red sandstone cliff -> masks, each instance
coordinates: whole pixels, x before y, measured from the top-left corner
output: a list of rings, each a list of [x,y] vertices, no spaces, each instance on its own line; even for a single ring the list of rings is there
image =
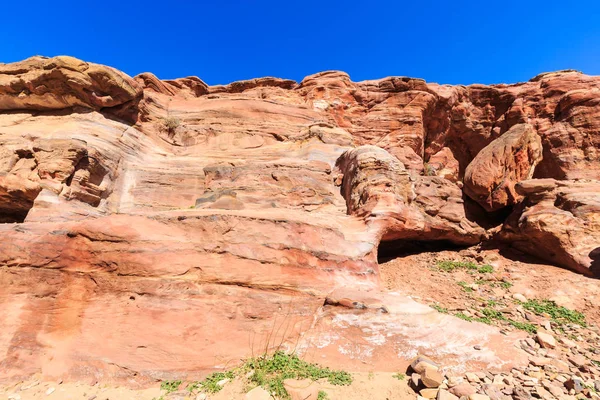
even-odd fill
[[[380,241],[441,241],[468,246],[485,241],[503,241],[554,264],[589,275],[600,274],[600,78],[569,71],[542,74],[523,84],[447,86],[401,77],[353,83],[345,72],[325,72],[304,78],[300,83],[270,77],[211,87],[195,77],[163,81],[148,73],[132,78],[116,70],[67,57],[35,57],[19,63],[0,65],[0,304],[5,313],[0,348],[6,355],[0,365],[2,379],[38,372],[53,375],[82,375],[90,369],[112,377],[162,377],[165,371],[192,372],[241,357],[246,350],[226,343],[247,344],[249,330],[260,337],[271,329],[278,317],[290,319],[289,338],[310,327],[326,295],[337,289],[378,290],[377,249]]]

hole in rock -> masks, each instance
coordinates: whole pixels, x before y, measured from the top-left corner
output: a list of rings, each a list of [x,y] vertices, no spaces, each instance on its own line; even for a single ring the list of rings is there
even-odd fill
[[[29,209],[25,210],[12,211],[4,210],[0,210],[0,223],[23,223],[31,207]]]
[[[423,241],[400,239],[402,240],[384,241],[380,242],[377,252],[377,259],[379,264],[384,263],[393,259],[426,252],[436,252],[450,250],[461,250],[470,246],[458,245],[449,241],[442,240],[438,241]]]
[[[504,223],[505,220],[509,217],[513,210],[512,205],[499,210],[490,212],[485,210],[483,207],[476,202],[465,195],[463,196],[465,215],[468,220],[476,223],[484,229],[490,229],[498,226]]]

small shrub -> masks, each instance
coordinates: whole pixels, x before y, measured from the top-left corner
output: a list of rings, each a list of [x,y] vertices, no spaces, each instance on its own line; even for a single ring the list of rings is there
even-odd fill
[[[437,262],[437,266],[439,270],[446,272],[452,272],[458,269],[477,270],[478,266],[473,262],[469,262],[455,261],[446,260]]]
[[[483,265],[478,268],[478,272],[481,273],[493,273],[494,271],[494,267],[488,264],[484,264],[486,265]]]
[[[509,324],[514,327],[521,330],[526,331],[533,334],[537,332],[537,327],[531,323],[514,321],[515,320],[508,320]]]
[[[170,117],[163,118],[163,122],[162,123],[165,130],[172,136],[175,132],[177,128],[181,125],[181,120],[178,118],[168,116]]]
[[[403,381],[406,377],[406,375],[402,373],[397,373],[393,375],[393,377],[401,381]]]
[[[242,369],[255,372],[249,378],[251,382],[268,390],[277,397],[284,399],[290,398],[283,384],[284,379],[310,379],[314,381],[325,378],[333,385],[351,385],[353,378],[348,372],[332,370],[328,368],[321,367],[315,364],[311,364],[298,358],[295,354],[287,354],[281,351],[277,351],[272,356],[260,357],[248,360]]]
[[[489,299],[487,302],[487,306],[490,307],[494,307],[500,304],[499,303],[499,302],[495,300]]]
[[[232,379],[236,376],[232,371],[227,371],[225,372],[217,372],[213,373],[206,378],[200,384],[202,390],[208,393],[217,393],[224,387],[220,385],[219,386],[218,382],[224,379]]]
[[[436,304],[430,306],[432,307],[432,308],[439,312],[444,314],[448,314],[449,310],[448,309]]]
[[[514,285],[512,283],[507,281],[500,282],[498,286],[504,289],[508,289]]]
[[[160,388],[168,393],[174,392],[177,391],[182,382],[181,380],[176,380],[172,381],[163,381]]]
[[[457,317],[466,321],[470,321],[469,322],[473,321],[473,318],[461,312],[457,312],[459,313],[453,314]]]
[[[318,395],[317,400],[325,400],[329,399],[329,398],[326,392],[322,390],[318,392]]]
[[[537,314],[546,314],[550,315],[553,321],[559,325],[563,325],[567,323],[571,323],[586,327],[586,322],[585,315],[577,311],[568,309],[562,306],[558,306],[554,301],[546,300],[529,300],[523,304],[523,307]]]
[[[470,293],[474,291],[471,287],[468,286],[468,283],[467,283],[463,281],[459,281],[457,284],[462,287],[464,292]]]
[[[424,163],[424,175],[427,176],[436,176],[436,169],[428,163]]]

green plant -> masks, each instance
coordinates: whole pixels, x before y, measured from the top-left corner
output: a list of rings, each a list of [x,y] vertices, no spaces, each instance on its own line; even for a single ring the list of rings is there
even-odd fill
[[[536,333],[537,331],[537,327],[531,323],[514,321],[515,320],[508,320],[509,324],[514,327],[521,330],[526,331],[530,333]]]
[[[428,163],[425,163],[423,164],[424,168],[424,175],[427,176],[435,176],[436,174],[436,169]]]
[[[232,379],[236,376],[233,371],[227,371],[225,372],[216,372],[211,374],[202,381],[199,385],[202,389],[204,391],[208,393],[216,393],[220,391],[223,386],[218,384],[221,381],[225,379]]]
[[[161,387],[160,385],[161,390],[163,390],[167,392],[167,394],[173,392],[177,391],[182,382],[181,380],[174,380],[172,381],[165,381],[161,382]]]
[[[469,288],[469,284],[463,281],[459,281],[457,284],[462,287],[464,292],[470,293],[474,291],[470,286]]]
[[[326,392],[322,390],[321,389],[318,393],[318,395],[317,400],[327,400],[329,398]]]
[[[251,382],[268,390],[277,397],[285,399],[289,398],[288,394],[283,384],[284,379],[309,379],[314,381],[325,378],[333,385],[351,385],[353,378],[348,372],[332,370],[328,368],[309,363],[300,359],[294,354],[287,354],[281,351],[277,351],[271,356],[262,356],[248,360],[242,369],[249,372],[254,371],[249,379]]]
[[[458,269],[477,270],[478,266],[474,263],[470,262],[456,261],[445,260],[443,261],[438,261],[437,264],[438,269],[445,272],[452,272]]]
[[[478,267],[478,272],[481,273],[493,273],[494,271],[494,267],[488,264],[486,264]]]
[[[397,373],[392,376],[397,379],[402,381],[403,380],[406,378],[406,375],[402,373]]]
[[[201,383],[199,382],[192,382],[187,386],[186,390],[191,393],[195,392],[201,388]]]
[[[504,289],[508,289],[514,285],[510,282],[506,281],[503,281],[499,283],[498,286]]]
[[[473,318],[461,312],[457,312],[459,313],[453,314],[457,317],[466,321],[470,321],[469,322],[473,321]]]
[[[432,308],[439,312],[444,314],[448,314],[448,309],[441,306],[437,304],[433,304],[435,305],[431,305]]]
[[[466,321],[470,322],[474,321],[486,324],[491,325],[496,321],[503,321],[518,329],[526,331],[530,333],[537,333],[537,327],[531,323],[525,322],[520,322],[512,320],[507,318],[499,311],[492,309],[488,302],[488,306],[483,308],[481,311],[484,317],[471,317],[461,312],[454,314],[457,317]]]
[[[573,323],[585,327],[586,325],[585,315],[577,311],[568,309],[562,306],[558,306],[554,301],[548,300],[529,300],[522,304],[523,307],[537,314],[549,314],[553,321],[559,325],[563,325],[567,323]]]

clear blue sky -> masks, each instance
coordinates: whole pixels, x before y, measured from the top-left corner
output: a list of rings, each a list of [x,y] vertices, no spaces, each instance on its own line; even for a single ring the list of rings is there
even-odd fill
[[[153,0],[139,1],[117,0],[73,1],[51,0],[2,1],[2,21],[0,25],[0,62],[13,62],[36,54],[49,56],[67,54],[89,61],[111,65],[131,75],[149,71],[164,79],[195,75],[212,85],[263,76],[275,76],[300,80],[305,76],[323,70],[337,69],[347,71],[355,81],[394,75],[418,77],[434,82],[457,84],[514,82],[527,80],[541,72],[570,68],[600,76],[600,0],[594,0],[509,0],[493,1],[425,0],[397,1],[355,0],[341,1],[313,0],[299,1]]]

